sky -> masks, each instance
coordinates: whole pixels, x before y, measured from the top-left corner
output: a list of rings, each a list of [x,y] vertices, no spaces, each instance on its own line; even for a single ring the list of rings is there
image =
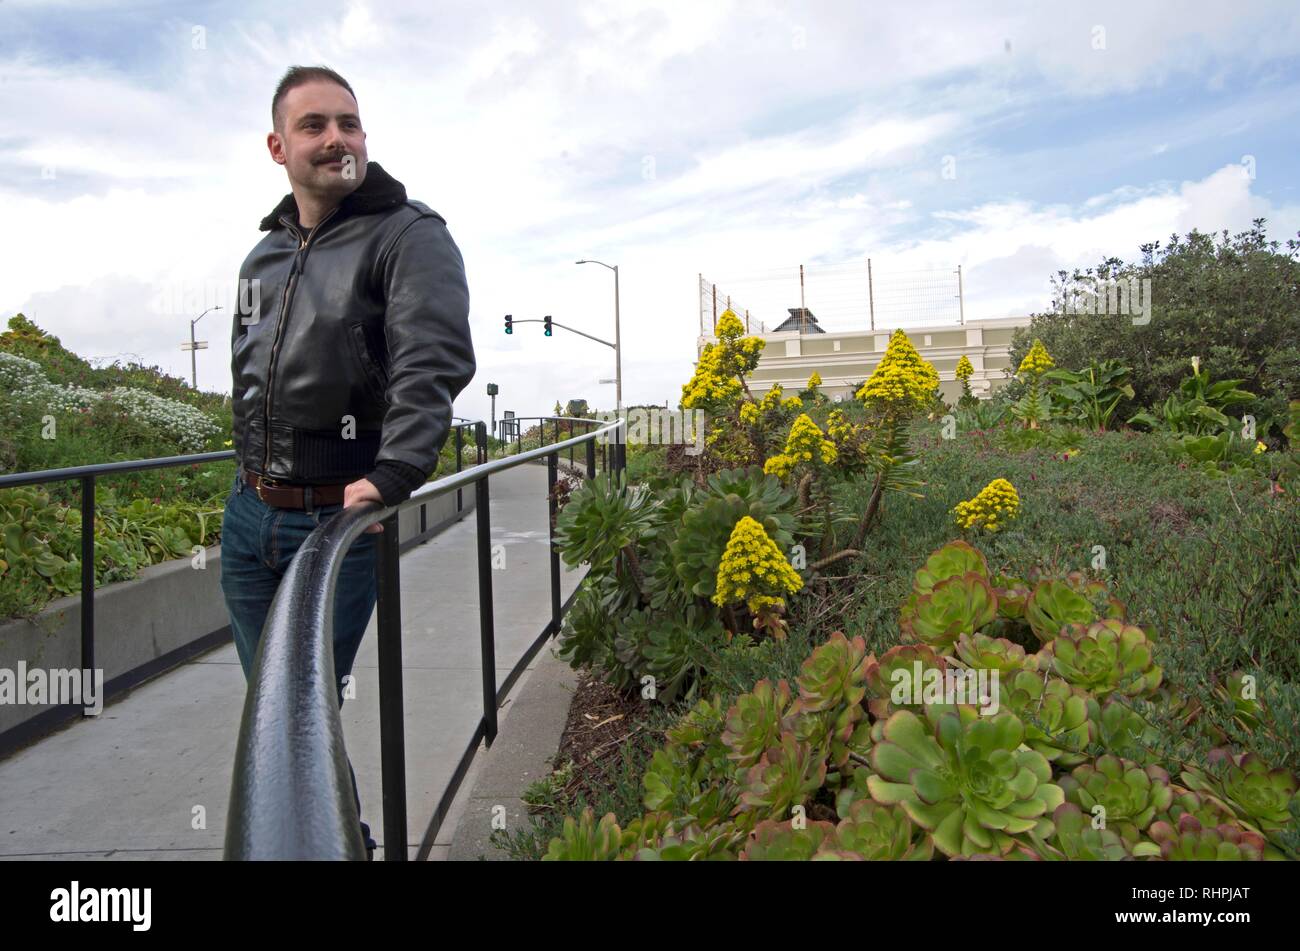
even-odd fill
[[[460,417],[488,418],[487,383],[501,387],[495,408],[533,416],[576,397],[598,408],[614,406],[614,351],[578,335],[525,323],[507,337],[502,317],[553,319],[606,340],[614,339],[614,275],[582,257],[619,265],[624,404],[677,402],[692,371],[701,318],[700,275],[772,326],[799,304],[798,265],[806,265],[807,303],[830,330],[858,329],[869,257],[876,291],[918,321],[947,319],[955,269],[961,265],[965,319],[1024,316],[1051,306],[1051,275],[1112,257],[1138,260],[1140,245],[1192,230],[1242,232],[1259,216],[1279,242],[1299,233],[1300,7],[1293,2],[884,3],[670,0],[429,2],[35,2],[0,0],[0,320],[20,311],[97,364],[134,359],[189,379],[188,321],[218,303],[197,325],[199,388],[230,392],[230,307],[241,261],[262,236],[256,226],[289,189],[285,173],[267,154],[271,93],[289,65],[329,65],[347,78],[357,94],[370,156],[444,218],[466,261],[478,373],[454,407]]]

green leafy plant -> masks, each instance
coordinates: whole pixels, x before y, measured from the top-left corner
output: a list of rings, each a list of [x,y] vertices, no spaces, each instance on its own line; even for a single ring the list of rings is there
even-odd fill
[[[1134,391],[1128,380],[1132,368],[1120,365],[1116,360],[1103,360],[1076,371],[1058,369],[1047,372],[1043,377],[1056,383],[1049,392],[1053,417],[1085,424],[1095,430],[1105,429],[1121,401],[1134,398]]]

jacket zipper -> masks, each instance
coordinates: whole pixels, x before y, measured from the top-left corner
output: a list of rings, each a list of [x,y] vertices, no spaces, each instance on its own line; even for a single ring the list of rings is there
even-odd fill
[[[282,299],[280,314],[273,343],[272,352],[268,368],[264,417],[264,450],[263,473],[267,473],[269,469],[271,434],[270,429],[275,363],[291,304],[291,297],[301,261],[300,256],[308,247],[314,235],[324,223],[338,211],[335,207],[311,229],[305,239],[296,227],[283,216],[279,220],[300,240],[300,247],[295,253],[289,276]]]

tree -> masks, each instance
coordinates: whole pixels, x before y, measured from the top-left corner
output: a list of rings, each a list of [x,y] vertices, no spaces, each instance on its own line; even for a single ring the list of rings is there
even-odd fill
[[[1161,401],[1177,388],[1192,357],[1198,357],[1214,379],[1235,378],[1261,398],[1250,408],[1262,433],[1271,425],[1285,425],[1288,400],[1300,397],[1300,241],[1289,239],[1283,251],[1278,241],[1268,241],[1262,217],[1249,230],[1230,237],[1225,229],[1219,237],[1193,230],[1183,238],[1173,234],[1166,248],[1155,242],[1142,245],[1143,261],[1129,264],[1111,256],[1093,268],[1058,273],[1053,311],[1031,315],[1031,326],[1017,330],[1012,344],[1012,366],[1018,366],[1035,338],[1041,339],[1060,367],[1075,370],[1108,358],[1132,369],[1133,398],[1119,408],[1119,417]],[[1149,321],[1135,323],[1132,313],[1064,313],[1063,302],[1078,291],[1108,279],[1149,280],[1153,303]]]

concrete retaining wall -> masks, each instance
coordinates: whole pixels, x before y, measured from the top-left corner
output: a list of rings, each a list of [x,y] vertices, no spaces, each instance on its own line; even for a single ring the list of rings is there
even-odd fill
[[[149,678],[185,662],[193,656],[229,642],[232,636],[220,581],[221,546],[207,547],[201,570],[189,559],[177,559],[143,568],[135,579],[96,588],[94,597],[95,667],[103,670],[105,700],[109,700]],[[30,669],[81,668],[81,600],[79,594],[52,601],[36,618],[0,622],[0,668],[17,673],[20,660]],[[81,713],[80,707],[0,703],[0,758]],[[457,512],[457,492],[446,493],[434,500],[399,512],[399,547],[402,552],[432,536],[474,509],[475,494],[472,487],[462,490],[462,506]]]

